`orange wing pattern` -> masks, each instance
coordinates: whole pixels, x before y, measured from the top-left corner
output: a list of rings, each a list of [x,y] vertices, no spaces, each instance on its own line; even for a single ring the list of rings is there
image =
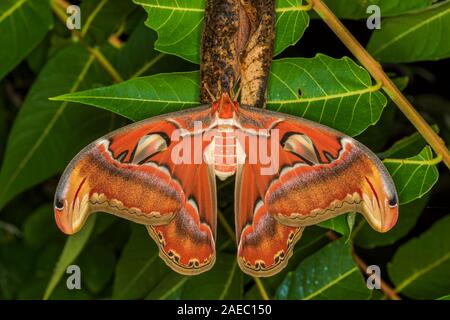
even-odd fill
[[[95,212],[104,211],[146,225],[150,234],[156,241],[160,249],[160,255],[171,268],[182,274],[195,274],[211,269],[215,260],[216,206],[215,178],[210,166],[204,163],[196,164],[173,164],[171,157],[172,150],[179,143],[193,138],[194,134],[193,122],[196,118],[207,126],[209,122],[209,108],[203,107],[189,111],[143,121],[123,128],[89,145],[74,158],[64,173],[58,186],[55,198],[55,218],[60,229],[67,234],[75,233],[83,226],[89,215]],[[182,128],[188,134],[179,142],[170,141],[174,130]]]
[[[189,275],[197,274],[212,268],[215,259],[216,208],[215,162],[207,163],[203,157],[209,153],[209,159],[223,159],[223,153],[217,152],[225,148],[236,161],[235,209],[235,223],[238,246],[238,263],[243,271],[254,276],[270,276],[285,267],[305,227],[350,211],[361,212],[376,231],[385,232],[395,225],[398,214],[397,195],[393,184],[383,165],[370,150],[351,138],[324,126],[299,118],[255,108],[242,108],[225,100],[212,108],[204,107],[166,115],[128,126],[94,142],[83,150],[71,162],[62,177],[55,198],[55,218],[61,230],[69,234],[77,232],[92,212],[105,211],[147,226],[149,233],[159,247],[161,258],[178,273]],[[209,139],[202,139],[204,134],[211,136],[216,129],[220,132],[232,132],[232,142],[218,148]],[[183,145],[189,146],[181,157],[188,161],[176,163],[172,156]]]
[[[291,255],[294,244],[300,238],[303,228],[351,211],[361,212],[373,228],[381,232],[387,231],[395,225],[398,215],[398,203],[395,188],[391,179],[383,165],[373,153],[355,140],[327,127],[303,119],[259,109],[249,108],[242,108],[240,118],[243,127],[262,128],[270,128],[269,141],[262,146],[277,164],[275,172],[271,174],[263,174],[261,163],[253,164],[248,161],[237,170],[235,198],[236,230],[238,242],[238,260],[241,267],[245,272],[255,276],[270,276],[282,269]],[[251,143],[246,143],[248,155]],[[270,148],[272,141],[275,148]]]

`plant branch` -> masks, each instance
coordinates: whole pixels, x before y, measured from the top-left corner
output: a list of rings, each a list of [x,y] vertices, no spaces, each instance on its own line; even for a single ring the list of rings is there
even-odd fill
[[[401,159],[397,159],[387,158],[382,161],[385,163],[396,163],[404,165],[406,164],[421,165],[436,165],[442,161],[442,157],[443,156],[439,155],[438,156],[432,159],[428,160],[417,160]]]
[[[163,53],[160,53],[151,60],[142,66],[135,74],[131,76],[131,79],[139,77],[152,67],[163,58],[167,55]]]
[[[110,76],[113,80],[115,82],[122,82],[123,80],[119,73],[118,72],[112,65],[109,61],[101,52],[98,48],[92,48],[88,46],[87,47],[88,51],[94,56],[97,61]]]
[[[270,299],[266,290],[263,283],[260,278],[254,277],[253,278],[255,283],[263,300],[270,300]]]
[[[217,210],[219,220],[227,233],[231,239],[235,242],[236,242],[235,234],[234,234],[233,230],[223,214],[220,210]],[[253,279],[263,300],[270,300],[269,296],[266,289],[265,288],[263,283],[260,278],[254,277],[253,278]]]
[[[64,24],[66,23],[67,15],[60,2],[61,1],[56,0],[52,0],[50,4],[53,11],[60,21]]]
[[[396,294],[395,290],[390,287],[383,279],[380,279],[381,285],[381,289],[390,299],[395,300],[401,300],[401,298]],[[367,273],[367,265],[355,252],[353,246],[352,249],[352,255],[355,262],[361,270],[363,272],[367,275],[372,275]],[[326,235],[330,241],[335,241],[340,238],[339,237],[333,230],[329,230],[326,234]]]
[[[100,65],[110,76],[114,82],[122,82],[123,80],[119,73],[102,53],[99,48],[93,48],[83,42],[83,37],[86,32],[81,33],[77,31],[72,31],[80,41],[80,42],[84,44],[87,49],[95,58]],[[65,24],[66,18],[66,13],[67,7],[72,4],[64,0],[52,0],[51,3],[52,8],[57,17]],[[117,47],[121,42],[117,35],[111,35],[108,40],[110,44]]]
[[[291,6],[283,8],[277,8],[276,11],[277,13],[281,12],[282,13],[286,12],[299,11],[308,11],[312,9],[313,5],[310,3],[309,3],[305,5]]]
[[[226,219],[223,213],[219,210],[217,210],[218,216],[218,218],[220,222],[224,228],[229,237],[235,242],[236,242],[236,240],[234,232],[230,225]]]
[[[434,131],[396,86],[383,70],[381,66],[365,49],[326,5],[320,0],[308,0],[316,12],[358,60],[369,72],[376,81],[382,83],[382,87],[385,92],[398,107],[433,149],[437,155],[442,157],[442,161],[450,168],[450,153],[442,139]]]
[[[401,300],[401,299],[398,295],[393,288],[392,288],[382,279],[380,279],[381,289],[391,300]],[[363,272],[369,276],[372,274],[367,273],[367,268],[368,268],[367,264],[353,251],[352,252],[353,258],[354,260],[361,270]]]

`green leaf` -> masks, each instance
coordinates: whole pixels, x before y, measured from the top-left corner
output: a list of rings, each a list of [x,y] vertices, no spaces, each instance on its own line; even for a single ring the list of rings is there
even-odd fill
[[[399,90],[403,91],[408,87],[410,80],[408,76],[398,76],[396,77],[391,79],[395,85],[396,85]]]
[[[446,41],[450,27],[450,0],[439,3],[427,9],[402,16],[388,19],[382,21],[381,29],[374,32],[367,46],[368,51],[378,59],[384,62],[409,62],[429,60],[436,60],[450,57],[450,41]]]
[[[276,0],[276,28],[275,26],[276,33],[274,47],[274,55],[277,55],[283,51],[289,46],[295,45],[301,38],[309,25],[309,16],[304,9],[306,5],[306,1],[298,0]]]
[[[380,118],[376,124],[370,127],[361,134],[356,137],[357,140],[367,146],[374,152],[384,150],[388,142],[399,134],[400,127],[396,126],[396,115],[398,112],[397,106],[390,100],[387,104]],[[391,78],[395,85],[402,91],[407,87],[409,78],[407,76]]]
[[[33,267],[33,263],[35,259],[35,252],[31,249],[17,242],[6,245],[0,245],[0,299],[14,299],[20,290],[28,285],[27,280],[28,276],[34,272]]]
[[[155,32],[149,29],[142,23],[140,23],[128,40],[123,48],[119,52],[117,58],[117,70],[127,79],[134,78],[141,75],[154,66],[156,66],[160,60],[164,58],[165,54],[156,52],[153,47],[157,36]]]
[[[115,262],[115,256],[111,249],[98,244],[85,249],[77,261],[79,264],[82,274],[82,281],[90,291],[98,295],[111,278],[114,272]]]
[[[43,287],[36,299],[42,299],[43,294],[49,281],[54,273],[55,267],[60,257],[65,244],[64,240],[59,242],[51,242],[47,243],[45,247],[40,248],[37,250],[38,254],[34,268],[34,277],[45,280]],[[66,283],[63,280],[62,282],[65,286]]]
[[[172,300],[177,298],[180,299],[182,292],[184,284],[189,280],[189,277],[178,274],[174,272],[170,272],[160,281],[154,289],[152,289],[145,299],[150,300]]]
[[[102,45],[108,38],[112,34],[116,31],[127,15],[130,14],[134,7],[130,1],[116,0],[82,0],[80,9],[82,17],[81,30],[81,35],[85,41],[99,45]]]
[[[349,215],[345,214],[319,223],[318,226],[335,231],[336,232],[347,237],[351,234],[351,229],[348,220],[347,216]]]
[[[0,245],[11,243],[13,241],[17,238],[19,238],[23,236],[22,232],[14,224],[6,222],[0,220]]]
[[[450,300],[450,295],[446,295],[446,296],[441,297],[436,300]]]
[[[51,99],[57,101],[67,101],[78,102],[91,105],[108,110],[123,116],[133,121],[137,121],[164,113],[175,111],[199,105],[198,98],[198,72],[183,73],[161,74],[129,80],[115,85],[69,94],[67,94]]]
[[[104,85],[110,83],[109,77],[97,64],[92,56],[80,45],[73,45],[64,49],[48,62],[32,86],[16,118],[8,140],[5,155],[0,172],[0,209],[17,194],[63,170],[68,161],[83,147],[88,143],[114,128],[111,114],[90,108],[82,107],[64,102],[51,102],[48,98],[59,94],[91,88],[95,85]]]
[[[24,224],[23,231],[24,238],[25,242],[31,247],[36,247],[38,248],[47,245],[49,242],[60,239],[61,234],[56,227],[53,212],[53,204],[47,204],[40,207],[30,214]]]
[[[357,135],[378,121],[386,104],[386,99],[377,86],[372,84],[371,78],[366,70],[347,57],[336,59],[320,54],[312,58],[297,58],[283,59],[273,63],[269,80],[268,107],[270,109],[303,117],[332,127],[350,135]]]
[[[17,299],[26,299],[41,300],[44,294],[47,285],[51,277],[56,264],[64,246],[64,242],[50,242],[37,250],[33,248],[34,252],[36,252],[36,258],[32,255],[27,254],[27,263],[32,266],[32,271],[27,276],[22,278],[26,283],[19,287]],[[63,280],[60,284],[66,286],[66,284]]]
[[[390,277],[396,286],[397,292],[416,299],[435,299],[447,294],[450,286],[450,279],[448,272],[450,269],[450,216],[446,216],[437,222],[428,230],[419,237],[408,242],[399,249],[394,256],[391,263],[388,264],[388,271]]]
[[[48,299],[52,294],[53,291],[56,287],[65,273],[68,266],[72,264],[81,252],[87,243],[94,228],[96,215],[87,220],[87,222],[83,229],[76,234],[69,237],[66,242],[63,250],[56,265],[55,269],[45,291],[44,299]]]
[[[42,296],[52,272],[51,268],[57,260],[62,248],[58,245],[53,244],[44,248],[38,260],[35,277],[32,279],[28,279],[28,284],[20,290],[18,299],[35,300],[42,299]],[[81,270],[81,281],[82,279],[81,289],[73,290],[68,289],[66,281],[60,281],[47,299],[52,300],[94,299],[90,293],[86,288],[85,284],[83,283],[85,279],[85,270],[84,266],[80,266]]]
[[[355,135],[365,130],[368,126],[377,122],[386,103],[386,99],[377,86],[372,86],[370,75],[349,58],[335,59],[322,55],[317,55],[314,59],[300,58],[275,60],[273,64],[269,81],[268,108],[274,110],[301,116],[328,125],[351,135]],[[135,121],[170,111],[174,111],[198,105],[198,72],[162,74],[130,80],[116,85],[87,91],[68,94],[54,98],[54,100],[84,103],[109,110]]]
[[[177,57],[158,52],[154,48],[154,43],[157,38],[156,32],[146,27],[143,22],[138,24],[138,25],[124,46],[118,53],[116,59],[117,70],[127,79],[134,78],[144,75],[150,74],[154,74],[162,72],[178,71],[183,70],[185,65],[192,65]]]
[[[429,199],[428,195],[406,204],[400,205],[399,210],[399,216],[397,224],[393,229],[386,233],[380,233],[373,230],[365,221],[361,221],[361,225],[356,228],[355,232],[354,243],[361,247],[371,249],[380,246],[385,246],[393,244],[408,234],[409,231],[416,225],[417,221],[426,205]]]
[[[2,47],[0,51],[0,80],[18,64],[36,47],[53,25],[53,20],[48,0],[2,0],[0,3],[0,43]]]
[[[345,239],[342,238],[331,243],[303,261],[295,271],[289,273],[278,289],[276,296],[277,299],[302,299],[306,300],[319,299],[367,299],[370,295],[359,269],[352,258],[351,251],[351,246],[345,243]]]
[[[438,179],[439,174],[436,165],[440,162],[440,158],[433,158],[433,153],[430,147],[426,146],[417,156],[405,159],[384,159],[383,162],[391,175],[396,187],[400,204],[405,204],[423,196],[431,189]]]
[[[133,0],[133,2],[143,7],[148,12],[148,18],[145,24],[154,30],[158,33],[158,39],[155,44],[155,48],[162,52],[173,54],[195,63],[199,63],[200,58],[199,53],[205,3],[205,0]],[[309,23],[309,17],[302,6],[302,0],[278,0],[276,3],[276,10],[277,14],[276,23],[276,34],[274,50],[275,55],[281,52],[287,47],[296,43],[302,36]]]
[[[37,75],[45,64],[47,60],[49,51],[49,47],[51,43],[51,37],[56,33],[54,32],[46,35],[42,40],[30,53],[26,58],[26,62],[29,67],[33,72],[33,73]]]
[[[326,5],[340,18],[351,19],[361,19],[369,17],[372,13],[367,13],[367,8],[371,5],[375,5],[380,6],[382,17],[397,15],[410,11],[425,8],[434,2],[434,0],[366,0],[362,1],[348,0],[325,0]]]
[[[159,282],[164,275],[170,270],[159,257],[158,252],[158,248],[148,233],[145,227],[141,225],[132,224],[132,232],[129,241],[128,241],[116,266],[115,276],[113,290],[113,299],[136,299],[145,297]]]
[[[220,300],[227,299],[241,299],[243,292],[243,275],[236,262],[236,256],[218,251],[216,263],[213,268],[207,272],[193,277],[183,276],[171,271],[155,286],[145,298],[159,300],[170,299],[216,299]],[[210,285],[214,282],[214,286]]]
[[[170,270],[165,277],[152,289],[146,297],[146,299],[156,299],[160,300],[169,299],[241,299],[243,291],[243,274],[237,265],[235,255],[227,254],[222,252],[218,252],[216,262],[213,268],[208,272],[195,276],[190,277],[180,275]],[[210,285],[214,282],[214,286]]]
[[[219,252],[214,267],[209,271],[198,276],[190,277],[183,287],[181,298],[183,299],[212,300],[210,299],[219,300],[230,299],[237,300],[242,298],[243,290],[243,274],[237,264],[235,255]]]
[[[426,147],[426,142],[420,134],[417,132],[396,142],[387,150],[377,155],[382,159],[387,158],[403,158],[410,157],[419,153]],[[435,132],[439,133],[439,128],[435,125],[433,125],[432,128]]]
[[[3,157],[3,153],[5,145],[7,134],[7,114],[6,109],[4,105],[3,95],[1,93],[0,96],[0,167],[2,163],[1,160]]]

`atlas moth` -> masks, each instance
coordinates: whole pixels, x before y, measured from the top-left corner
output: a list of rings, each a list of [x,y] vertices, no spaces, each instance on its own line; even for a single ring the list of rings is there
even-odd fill
[[[212,268],[216,257],[217,196],[215,176],[226,180],[235,175],[235,228],[237,243],[237,261],[241,269],[249,275],[262,277],[274,275],[285,267],[304,228],[351,211],[361,212],[370,225],[379,232],[386,232],[396,224],[398,213],[398,199],[393,182],[380,160],[366,147],[352,138],[323,125],[293,116],[258,108],[241,105],[224,92],[214,103],[195,108],[154,117],[129,125],[100,138],[83,149],[70,163],[63,174],[56,191],[54,207],[57,225],[65,234],[72,234],[80,230],[90,215],[97,211],[107,212],[144,225],[159,248],[160,257],[174,270],[185,275],[199,274]],[[255,153],[277,160],[263,164]]]

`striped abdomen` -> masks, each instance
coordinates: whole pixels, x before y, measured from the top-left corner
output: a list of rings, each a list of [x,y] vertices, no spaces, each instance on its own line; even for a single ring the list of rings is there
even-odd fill
[[[230,176],[234,175],[236,171],[237,161],[237,145],[238,143],[236,137],[234,128],[230,126],[219,127],[219,128],[216,132],[213,142],[214,147],[213,148],[214,166],[215,172],[219,179],[224,180]]]

